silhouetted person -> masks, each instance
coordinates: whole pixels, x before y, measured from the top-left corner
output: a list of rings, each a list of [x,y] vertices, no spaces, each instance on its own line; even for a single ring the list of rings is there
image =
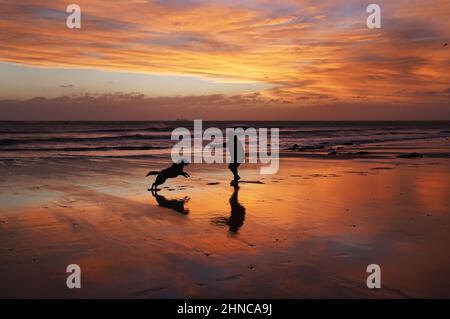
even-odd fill
[[[240,204],[238,200],[238,195],[239,187],[236,182],[233,186],[234,188],[233,193],[229,200],[231,209],[230,218],[224,217],[216,217],[211,220],[212,223],[218,225],[228,225],[230,233],[237,233],[244,223],[245,217],[245,207]]]
[[[177,212],[185,215],[189,214],[189,210],[184,207],[184,204],[188,202],[191,198],[186,197],[182,199],[173,199],[169,200],[164,197],[165,196],[159,195],[155,192],[152,192],[152,194],[155,198],[159,206],[171,209]]]
[[[239,140],[235,134],[233,137],[233,149],[231,146],[231,142],[232,141],[228,140],[227,145],[228,148],[230,153],[231,159],[231,161],[228,166],[230,170],[233,174],[233,180],[230,184],[237,184],[240,177],[238,174],[238,168],[240,165],[244,160],[244,149],[242,144]]]

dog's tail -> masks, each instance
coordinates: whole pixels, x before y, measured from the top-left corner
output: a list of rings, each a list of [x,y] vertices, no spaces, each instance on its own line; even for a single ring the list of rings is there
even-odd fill
[[[151,171],[145,176],[147,177],[151,175],[157,175],[161,172],[159,171]]]

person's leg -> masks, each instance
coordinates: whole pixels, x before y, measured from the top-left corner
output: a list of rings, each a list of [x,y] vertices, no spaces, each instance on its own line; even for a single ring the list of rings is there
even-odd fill
[[[229,168],[233,174],[234,180],[236,181],[240,179],[240,176],[238,174],[238,168],[240,164],[241,163],[230,163],[228,167],[229,167]]]
[[[236,180],[240,180],[240,176],[238,174],[238,167],[242,164],[240,163],[236,163],[235,167],[235,171],[236,173],[235,178]]]
[[[228,147],[230,147],[230,152],[232,155],[232,161],[228,166],[231,171],[233,174],[233,182],[237,182],[240,178],[238,174],[238,168],[241,163],[243,160],[243,156],[244,152],[242,144],[238,139],[236,135],[234,135],[233,138],[234,139],[233,144],[233,151],[231,151],[231,145],[227,144]]]

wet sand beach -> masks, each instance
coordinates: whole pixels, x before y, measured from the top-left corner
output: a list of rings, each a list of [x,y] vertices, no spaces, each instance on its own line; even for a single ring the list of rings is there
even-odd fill
[[[76,298],[80,297],[169,298],[308,298],[312,297],[371,298],[450,297],[450,258],[447,252],[450,239],[450,168],[448,139],[443,138],[408,142],[380,143],[363,147],[347,146],[338,150],[337,155],[328,155],[329,151],[313,152],[283,151],[279,171],[276,175],[259,175],[258,166],[244,163],[240,170],[242,180],[237,189],[229,185],[231,174],[225,165],[190,164],[185,170],[193,177],[170,179],[156,197],[147,191],[153,179],[144,177],[148,170],[165,168],[169,162],[165,159],[101,158],[17,159],[1,160],[0,168],[0,297]],[[82,288],[70,290],[66,286],[66,266],[77,263],[82,269]],[[382,273],[382,289],[366,288],[366,266],[379,263]],[[424,153],[424,158],[398,158],[399,153]],[[371,154],[345,154],[360,151]]]

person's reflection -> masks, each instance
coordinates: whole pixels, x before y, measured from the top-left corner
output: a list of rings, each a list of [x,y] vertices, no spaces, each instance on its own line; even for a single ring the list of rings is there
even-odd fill
[[[224,217],[217,217],[212,219],[212,223],[216,225],[228,225],[230,233],[237,233],[244,223],[245,217],[245,211],[246,213],[245,207],[240,204],[238,198],[239,187],[237,181],[230,183],[233,187],[233,193],[229,200],[231,208],[230,218]]]
[[[177,212],[185,215],[189,214],[189,209],[187,209],[183,206],[191,199],[187,196],[182,199],[167,199],[163,196],[153,192],[152,194],[155,198],[159,206],[171,209]]]

